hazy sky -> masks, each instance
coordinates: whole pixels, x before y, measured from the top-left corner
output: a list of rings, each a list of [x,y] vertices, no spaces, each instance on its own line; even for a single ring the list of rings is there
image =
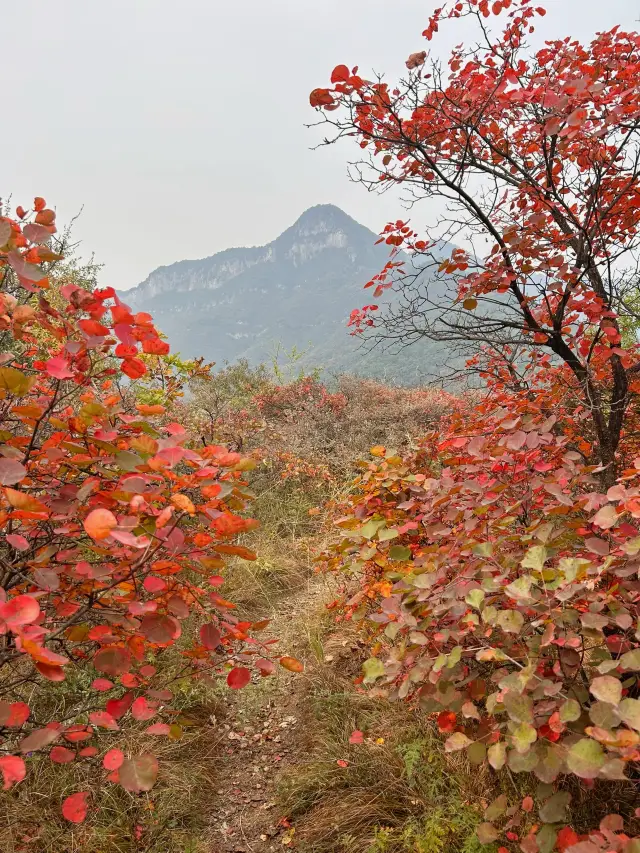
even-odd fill
[[[375,231],[402,211],[393,196],[374,197],[346,180],[346,162],[355,150],[347,143],[313,152],[309,149],[321,136],[303,126],[314,119],[307,95],[313,87],[327,85],[331,69],[339,62],[398,75],[408,54],[428,45],[420,35],[436,0],[172,0],[21,0],[3,7],[3,131],[0,140],[0,195],[27,206],[34,195],[44,195],[64,223],[84,207],[74,232],[86,256],[93,251],[106,266],[101,281],[123,288],[139,283],[154,267],[184,258],[207,256],[230,246],[261,244],[275,237],[309,205],[333,202]],[[583,39],[619,23],[629,29],[639,29],[640,5],[636,0],[541,0],[549,14],[539,21],[537,39],[570,35]],[[438,45],[442,52],[461,39],[460,27],[447,26]]]

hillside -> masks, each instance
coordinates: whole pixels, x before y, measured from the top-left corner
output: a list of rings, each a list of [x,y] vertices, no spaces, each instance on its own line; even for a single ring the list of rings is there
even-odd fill
[[[201,260],[185,260],[153,270],[143,283],[121,295],[134,309],[149,311],[172,344],[172,349],[190,357],[201,355],[218,363],[246,357],[253,365],[270,359],[278,345],[288,351],[293,347],[305,352],[303,361],[310,366],[320,366],[327,372],[349,372],[412,384],[431,376],[447,358],[442,346],[426,341],[401,353],[383,352],[367,353],[345,327],[350,311],[367,301],[368,295],[362,285],[382,268],[388,257],[388,247],[375,244],[378,236],[333,205],[318,205],[304,212],[294,224],[266,246],[228,249]]]

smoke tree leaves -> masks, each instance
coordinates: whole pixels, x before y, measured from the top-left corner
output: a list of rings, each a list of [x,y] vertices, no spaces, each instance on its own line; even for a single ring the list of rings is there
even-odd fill
[[[138,793],[151,790],[155,783],[157,778],[159,768],[157,759],[151,753],[144,753],[136,757],[124,760],[119,766],[118,772],[120,783],[124,789],[133,793]]]
[[[0,687],[0,725],[3,739],[0,766],[5,789],[29,779],[30,763],[45,760],[52,771],[68,764],[92,775],[91,791],[107,781],[135,794],[151,790],[160,769],[152,753],[131,756],[109,746],[132,728],[151,737],[181,738],[182,726],[175,719],[172,654],[179,657],[181,678],[215,678],[236,690],[248,683],[254,670],[264,678],[276,671],[273,638],[253,639],[251,622],[241,620],[218,590],[224,582],[223,570],[228,556],[254,561],[255,552],[233,540],[257,525],[244,514],[250,499],[243,478],[256,464],[221,445],[206,442],[169,417],[189,381],[208,376],[211,365],[165,357],[169,351],[148,314],[131,310],[111,287],[89,290],[70,281],[49,280],[41,264],[60,257],[46,246],[56,233],[55,212],[38,196],[31,212],[19,207],[15,219],[0,215],[0,284],[0,315],[7,351],[0,354],[0,527],[7,552],[6,588],[0,590],[0,634],[4,637],[3,681]],[[87,702],[39,702],[32,710],[24,700],[64,682],[70,664],[80,684],[86,684]],[[62,803],[62,814],[70,823],[82,823],[88,813],[89,791],[72,792]],[[303,665],[287,656],[279,658],[282,666],[298,673]],[[187,622],[181,623],[197,610],[203,631]],[[47,718],[58,709],[65,719]]]

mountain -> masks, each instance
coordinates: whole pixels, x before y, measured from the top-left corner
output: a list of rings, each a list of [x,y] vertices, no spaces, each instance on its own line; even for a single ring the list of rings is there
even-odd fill
[[[363,286],[388,260],[388,247],[375,244],[377,236],[334,205],[319,205],[306,210],[294,224],[266,246],[228,249],[201,260],[185,260],[155,269],[140,285],[120,295],[133,309],[151,312],[157,327],[167,335],[173,350],[187,357],[202,356],[219,364],[245,357],[252,364],[270,361],[277,347],[287,352],[294,348],[304,352],[300,364],[333,372],[352,372],[411,385],[429,376],[443,347],[425,340],[397,354],[364,351],[360,341],[349,335],[346,325],[350,312],[370,299]]]

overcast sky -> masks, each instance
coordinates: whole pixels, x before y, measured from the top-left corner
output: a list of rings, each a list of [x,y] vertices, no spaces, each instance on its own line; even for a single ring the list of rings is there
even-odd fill
[[[403,211],[393,196],[375,197],[347,181],[346,162],[354,152],[347,143],[311,152],[320,135],[303,127],[315,117],[308,105],[308,92],[326,84],[331,70],[338,62],[398,75],[408,54],[428,46],[421,34],[436,0],[181,0],[49,0],[21,0],[3,7],[3,131],[0,140],[0,195],[27,206],[36,193],[56,207],[62,224],[84,208],[74,232],[82,242],[82,252],[106,264],[101,282],[127,288],[141,281],[154,267],[184,258],[203,257],[230,246],[261,244],[272,240],[312,204],[332,202],[375,231]],[[550,11],[539,21],[537,39],[569,35],[583,39],[618,23],[628,29],[639,29],[639,0],[540,0]],[[460,25],[446,27],[436,46],[443,56],[461,38]]]

